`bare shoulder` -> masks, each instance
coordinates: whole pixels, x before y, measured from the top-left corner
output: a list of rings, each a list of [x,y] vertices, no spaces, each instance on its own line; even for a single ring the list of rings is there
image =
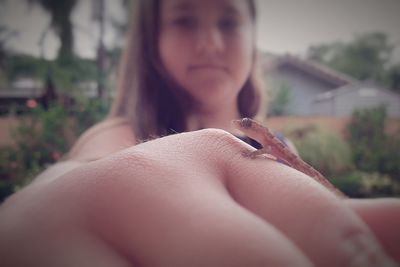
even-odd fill
[[[68,154],[68,159],[80,161],[89,161],[98,159],[128,147],[135,145],[136,141],[134,133],[127,120],[123,118],[115,117],[113,118],[108,118],[85,131],[77,140]]]

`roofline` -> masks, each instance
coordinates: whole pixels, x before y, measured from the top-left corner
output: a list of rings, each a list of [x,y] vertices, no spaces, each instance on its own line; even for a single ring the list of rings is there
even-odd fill
[[[369,85],[368,83],[359,82],[357,83],[344,85],[336,89],[333,89],[329,91],[318,94],[315,96],[313,101],[325,101],[332,98],[336,97],[340,95],[347,94],[355,90],[364,89],[371,89],[388,94],[390,94],[396,97],[400,97],[400,94],[394,91],[378,86]]]
[[[267,63],[267,70],[275,69],[282,66],[287,65],[291,65],[307,73],[312,75],[317,76],[331,83],[337,84],[339,86],[343,86],[347,84],[358,83],[358,80],[347,75],[343,73],[339,72],[321,64],[310,60],[302,59],[296,56],[289,54],[284,54],[286,55],[272,57],[271,63]]]

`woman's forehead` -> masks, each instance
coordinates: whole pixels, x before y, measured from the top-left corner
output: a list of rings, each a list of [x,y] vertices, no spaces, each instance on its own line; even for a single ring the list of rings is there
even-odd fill
[[[211,10],[215,11],[216,9],[225,13],[240,14],[244,12],[248,12],[249,8],[248,4],[246,0],[186,0],[161,0],[163,8],[162,9],[166,12],[189,12],[206,11]]]

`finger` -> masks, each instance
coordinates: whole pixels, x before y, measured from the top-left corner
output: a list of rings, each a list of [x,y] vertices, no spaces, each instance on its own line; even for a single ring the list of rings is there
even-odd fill
[[[321,185],[309,177],[280,163],[261,157],[254,159],[243,157],[241,151],[250,149],[242,144],[234,145],[230,153],[238,156],[230,156],[228,165],[229,172],[227,184],[230,193],[238,203],[272,224],[294,241],[317,266],[391,266],[392,262],[386,257],[380,245],[368,228],[355,213],[343,204],[340,200]]]
[[[388,198],[384,198],[380,199],[343,199],[344,203],[354,210],[370,228],[381,243],[389,255],[399,263],[400,263],[400,231],[399,227],[400,223],[400,199]]]
[[[106,196],[103,200],[99,199],[95,206],[90,206],[91,214],[95,214],[93,220],[97,225],[101,222],[101,233],[109,242],[123,249],[124,254],[141,266],[311,266],[310,261],[282,234],[260,218],[234,202],[221,181],[221,172],[202,161],[190,160],[190,153],[182,154],[179,147],[171,150],[169,145],[165,146],[163,142],[176,141],[176,137],[169,137],[143,144],[112,160],[100,162],[101,168],[109,169],[107,173],[100,174],[96,165],[96,181],[91,188],[95,187],[96,195]],[[187,136],[194,137],[195,133]],[[180,168],[184,162],[184,168]]]

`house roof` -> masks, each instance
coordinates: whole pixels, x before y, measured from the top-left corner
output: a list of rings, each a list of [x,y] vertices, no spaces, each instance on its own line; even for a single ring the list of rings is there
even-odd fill
[[[35,88],[28,88],[30,89],[18,90],[0,90],[0,98],[35,98],[39,97],[43,94],[43,90],[39,90]]]
[[[281,56],[276,56],[268,55],[264,57],[264,67],[266,71],[270,71],[276,69],[287,66],[290,66],[315,77],[330,83],[337,85],[338,87],[350,84],[360,82],[355,79],[345,74],[339,72],[316,62],[310,60],[302,59],[298,57],[288,54]]]
[[[378,94],[378,93],[382,94],[382,93],[390,95],[391,97],[398,98],[400,99],[400,94],[397,93],[373,84],[366,82],[357,82],[359,83],[349,84],[345,85],[337,89],[331,90],[327,92],[322,93],[315,96],[314,101],[317,102],[322,101],[326,101],[341,95],[352,93],[356,91],[362,96],[374,96]]]
[[[42,81],[29,78],[20,78],[12,83],[8,88],[0,88],[0,99],[12,99],[10,98],[16,99],[37,98],[42,96],[45,92],[45,86]],[[77,86],[85,96],[93,98],[97,97],[97,85],[95,81],[80,82]]]
[[[12,83],[10,87],[12,88],[8,88],[0,89],[0,98],[36,98],[40,96],[44,93],[43,83],[40,81],[28,78],[20,78]]]

